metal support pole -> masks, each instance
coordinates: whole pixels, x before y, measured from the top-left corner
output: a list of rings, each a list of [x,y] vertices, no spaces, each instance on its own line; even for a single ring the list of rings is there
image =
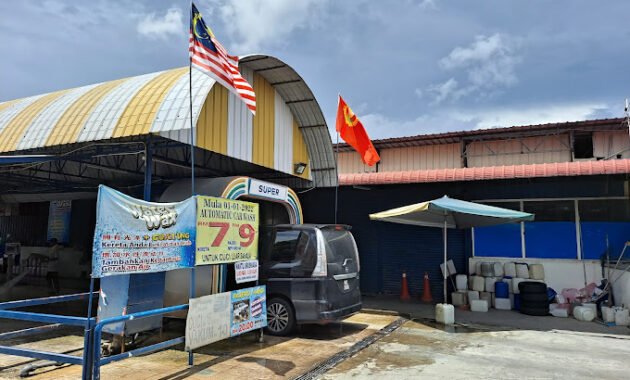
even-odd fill
[[[144,177],[144,188],[143,199],[146,201],[151,201],[152,183],[152,167],[153,169],[152,160],[153,162],[152,155],[152,148],[151,139],[149,138],[145,145],[145,151],[144,156],[145,160]]]
[[[93,365],[92,345],[93,341],[93,337],[92,330],[94,323],[94,321],[91,314],[92,310],[93,295],[94,287],[94,279],[90,274],[90,287],[88,304],[87,317],[86,323],[84,331],[84,345],[82,363],[82,379],[87,380],[91,378]]]
[[[443,231],[444,253],[443,251],[444,256],[444,260],[443,283],[443,289],[444,299],[443,303],[446,304],[448,303],[447,294],[447,276],[448,272],[447,259],[447,244],[448,246],[447,237],[447,218],[445,214],[444,219]]]
[[[191,277],[190,285],[189,296],[189,300],[195,297],[195,289],[196,283],[195,268],[194,265],[191,269],[191,274],[190,279]],[[194,363],[194,354],[192,348],[191,349],[188,354],[188,365],[193,367]]]

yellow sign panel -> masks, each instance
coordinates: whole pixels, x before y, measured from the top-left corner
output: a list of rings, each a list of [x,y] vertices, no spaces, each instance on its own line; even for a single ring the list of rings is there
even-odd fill
[[[259,205],[255,203],[203,196],[197,196],[197,228],[195,265],[220,264],[246,260],[253,260],[257,259],[259,217]]]

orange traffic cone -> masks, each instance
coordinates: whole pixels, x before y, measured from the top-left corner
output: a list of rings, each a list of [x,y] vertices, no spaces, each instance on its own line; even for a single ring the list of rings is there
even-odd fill
[[[410,300],[410,296],[408,286],[408,284],[405,271],[404,273],[403,271],[402,276],[401,290],[400,299],[402,301],[406,301]]]
[[[425,272],[424,277],[423,290],[423,294],[421,298],[421,301],[427,303],[431,303],[434,301],[433,300],[430,289],[429,277],[428,272]]]

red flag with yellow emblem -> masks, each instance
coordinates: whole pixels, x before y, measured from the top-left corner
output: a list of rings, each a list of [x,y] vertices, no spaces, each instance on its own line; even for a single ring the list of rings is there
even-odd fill
[[[336,129],[342,139],[356,150],[361,156],[363,162],[371,167],[381,160],[377,152],[365,130],[362,124],[340,95],[339,97],[338,108],[336,122]]]

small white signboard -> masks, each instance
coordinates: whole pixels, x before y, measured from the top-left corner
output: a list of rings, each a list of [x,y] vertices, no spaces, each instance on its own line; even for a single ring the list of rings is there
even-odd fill
[[[259,278],[259,267],[258,260],[249,260],[245,261],[235,262],[235,273],[236,283],[239,284],[247,282],[257,281]]]
[[[188,351],[230,337],[231,292],[227,292],[190,299],[189,308],[186,322],[185,341],[185,349]]]
[[[288,196],[287,187],[268,182],[258,180],[251,178],[249,181],[249,187],[248,191],[249,195],[262,198],[269,198],[279,200],[286,201]]]

